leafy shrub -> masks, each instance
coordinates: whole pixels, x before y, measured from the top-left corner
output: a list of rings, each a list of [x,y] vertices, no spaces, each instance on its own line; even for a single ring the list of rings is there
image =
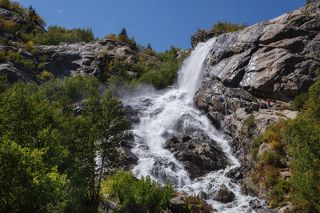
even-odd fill
[[[299,111],[303,109],[303,105],[304,106],[306,101],[307,101],[309,97],[308,93],[303,93],[295,97],[294,101],[293,102],[293,106],[295,110],[299,110]]]
[[[39,89],[41,93],[45,95],[49,101],[56,102],[54,101],[59,101],[63,103],[74,103],[86,98],[92,95],[97,95],[99,92],[98,87],[99,89],[99,83],[97,79],[93,77],[84,77],[79,76],[75,77],[62,79],[56,79],[52,80],[40,85]]]
[[[215,34],[217,36],[225,33],[234,32],[242,29],[246,27],[246,25],[244,24],[234,24],[227,22],[219,22],[215,24],[214,24],[212,28],[212,30]]]
[[[55,77],[54,76],[51,72],[50,72],[46,70],[42,70],[44,71],[40,72],[39,76],[41,80],[45,80],[43,81],[49,80]]]
[[[134,38],[129,38],[127,33],[126,29],[122,29],[122,30],[118,35],[114,34],[109,34],[104,37],[107,39],[109,39],[115,41],[121,42],[126,44],[129,45],[132,50],[138,50],[138,47],[136,42]]]
[[[249,130],[255,127],[256,125],[254,116],[251,114],[244,122],[245,126],[247,126],[248,130]]]
[[[192,196],[188,196],[185,201],[186,203],[184,207],[184,208],[183,212],[188,213],[209,213],[213,212],[213,210],[211,206],[209,205],[203,200],[197,197]]]
[[[177,78],[178,74],[179,64],[178,64],[174,62],[168,62],[160,64],[156,69],[143,73],[139,80],[141,82],[151,84],[157,88],[157,89],[161,89],[173,84]]]
[[[103,192],[107,194],[112,199],[113,199],[120,204],[119,211],[124,212],[139,212],[139,211],[158,212],[167,208],[170,197],[171,198],[173,191],[172,185],[161,186],[152,181],[150,177],[143,178],[140,180],[135,178],[132,173],[128,172],[119,172],[114,175],[110,177],[104,182],[103,187]]]
[[[291,188],[290,183],[286,180],[278,180],[275,185],[272,186],[272,188],[269,193],[269,205],[272,209],[273,208],[284,205],[286,201],[286,197],[289,192],[290,194]]]
[[[308,93],[309,98],[306,102],[304,110],[300,114],[298,118],[289,122],[285,135],[285,139],[289,145],[289,153],[291,157],[290,164],[292,171],[292,177],[290,181],[293,187],[292,196],[294,203],[301,212],[320,212],[320,169],[320,124],[320,81],[318,80],[310,89]]]
[[[6,90],[9,86],[7,79],[7,76],[4,75],[0,75],[0,94]]]
[[[2,25],[3,29],[7,32],[14,32],[16,29],[17,23],[15,21],[11,20],[4,20],[2,23]]]
[[[74,29],[66,29],[62,27],[56,26],[50,26],[47,32],[40,32],[33,34],[25,34],[23,35],[23,39],[28,41],[32,41],[37,44],[53,45],[57,45],[62,42],[68,42],[72,43],[79,42],[89,42],[94,40],[94,36],[91,29],[82,29],[78,28]]]
[[[277,152],[273,151],[267,151],[263,153],[262,160],[263,163],[271,165],[275,167],[279,167],[281,164],[281,157]]]
[[[11,4],[10,0],[0,0],[0,7],[7,9],[11,9]]]

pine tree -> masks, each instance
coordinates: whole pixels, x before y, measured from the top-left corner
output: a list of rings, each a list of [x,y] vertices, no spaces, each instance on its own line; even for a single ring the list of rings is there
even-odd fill
[[[128,36],[127,31],[124,27],[119,34],[119,36],[123,37],[128,38]]]
[[[152,50],[153,50],[153,49],[150,43],[148,43],[147,48],[147,49]]]

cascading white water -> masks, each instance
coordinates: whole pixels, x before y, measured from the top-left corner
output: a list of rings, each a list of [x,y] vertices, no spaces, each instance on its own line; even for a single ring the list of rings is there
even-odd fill
[[[233,156],[230,148],[222,133],[218,131],[213,127],[208,118],[193,106],[193,98],[201,83],[202,77],[203,64],[215,40],[216,39],[212,39],[205,43],[200,43],[192,52],[189,58],[186,59],[179,73],[178,83],[173,87],[169,89],[161,91],[156,91],[150,88],[148,90],[144,89],[134,95],[132,94],[123,98],[123,103],[139,111],[140,122],[134,125],[133,133],[134,131],[136,145],[132,152],[139,157],[138,164],[134,167],[133,172],[137,177],[148,176],[161,183],[170,181],[175,184],[176,189],[182,191],[195,195],[202,191],[210,195],[215,191],[223,184],[236,194],[236,199],[232,203],[224,204],[209,199],[208,202],[211,203],[218,212],[251,212],[249,203],[253,198],[242,194],[240,186],[224,175],[231,169],[240,165],[237,159]],[[169,135],[173,135],[178,134],[177,129],[178,125],[180,130],[189,129],[204,132],[212,139],[216,141],[230,160],[232,165],[223,170],[213,171],[205,176],[191,181],[188,173],[180,162],[176,159],[172,153],[163,147]]]

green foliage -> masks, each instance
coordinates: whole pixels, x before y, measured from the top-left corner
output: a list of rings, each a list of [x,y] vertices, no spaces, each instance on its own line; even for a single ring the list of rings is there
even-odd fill
[[[31,41],[32,41],[37,44],[56,45],[62,42],[67,42],[71,43],[80,42],[89,42],[94,40],[94,36],[91,29],[83,29],[79,28],[73,29],[66,29],[62,27],[56,26],[50,26],[47,31],[48,32],[41,32],[34,34],[24,34],[23,36],[24,40]]]
[[[7,76],[4,75],[0,75],[0,94],[6,90],[9,86],[7,79]]]
[[[9,62],[11,62],[19,66],[21,66],[29,70],[33,70],[37,68],[36,67],[34,60],[33,62],[33,59],[27,58],[22,57],[18,52],[12,51],[0,51],[0,62],[4,63]]]
[[[262,159],[261,159],[263,163],[274,166],[274,167],[278,167],[281,166],[281,158],[280,154],[276,153],[278,152],[272,151],[267,151],[263,153]]]
[[[261,180],[261,177],[265,177],[264,181],[269,190],[269,203],[271,207],[276,207],[283,204],[288,201],[288,196],[299,212],[320,212],[320,159],[320,81],[318,80],[309,90],[309,92],[296,97],[295,102],[296,109],[302,110],[296,119],[288,121],[281,121],[274,125],[268,128],[264,134],[255,139],[252,145],[251,150],[256,157],[257,151],[262,143],[267,143],[272,149],[264,153],[258,164],[257,175],[257,181]],[[293,176],[288,180],[281,179],[279,175],[280,168],[282,167],[281,159],[285,159],[288,153],[290,157],[290,161],[289,166]]]
[[[290,194],[291,188],[290,183],[286,180],[281,180],[278,178],[277,178],[272,186],[272,187],[269,193],[269,206],[272,208],[276,208],[276,207],[284,205],[286,201],[286,197],[289,192]]]
[[[203,200],[198,197],[190,196],[189,196],[185,199],[185,203],[186,203],[183,209],[183,212],[188,213],[209,213],[213,212],[213,210],[211,206],[209,205]]]
[[[266,143],[270,145],[271,149],[275,151],[275,153],[279,154],[280,155],[284,155],[285,153],[284,148],[285,150],[286,144],[286,143],[284,139],[284,134],[287,123],[284,119],[275,124],[270,126],[266,129],[265,133],[255,138],[252,142],[250,150],[255,159],[256,157],[259,149],[262,143]]]
[[[226,33],[233,32],[240,30],[246,27],[246,25],[244,24],[234,24],[227,22],[219,22],[215,24],[214,24],[212,28],[212,32],[214,32],[216,36]]]
[[[177,59],[177,52],[180,50],[177,48],[171,47],[171,49],[166,51],[162,53],[157,53],[156,57],[161,60],[161,63],[150,69],[145,71],[144,72],[141,76],[138,81],[142,83],[146,83],[152,85],[158,89],[162,89],[173,84],[176,80],[178,75],[178,71],[184,59],[187,55],[182,56],[181,58]]]
[[[254,115],[251,114],[244,122],[244,125],[248,128],[246,129],[250,130],[256,126]]]
[[[179,64],[175,63],[174,61],[170,61],[170,62],[163,63],[154,69],[150,71],[143,73],[139,80],[141,82],[150,84],[154,86],[158,89],[161,89],[173,84],[177,78],[177,72],[179,68]]]
[[[129,45],[132,50],[138,50],[137,44],[134,38],[130,38],[129,39],[128,34],[125,28],[123,28],[121,32],[118,35],[114,34],[110,34],[104,37],[107,39],[120,42],[124,43],[128,45]]]
[[[307,93],[303,93],[299,95],[295,97],[295,98],[293,102],[293,107],[294,109],[299,111],[303,109],[303,107],[305,104],[305,103],[309,98],[309,94]]]
[[[10,0],[0,0],[0,7],[7,9],[11,9],[11,4]]]
[[[119,172],[114,175],[108,178],[104,183],[104,193],[108,194],[108,196],[118,202],[120,206],[118,210],[120,212],[137,212],[141,211],[156,212],[160,212],[168,207],[169,199],[171,198],[173,191],[172,185],[161,186],[152,181],[149,176],[140,180],[135,178],[132,173],[128,172]]]
[[[1,199],[0,204],[2,211],[7,212],[35,212],[39,210],[42,212],[62,212],[67,203],[68,183],[65,175],[59,174],[56,167],[48,167],[44,161],[45,150],[34,149],[30,148],[23,148],[15,142],[2,137],[0,145],[0,184],[1,188],[0,195]]]
[[[320,167],[320,112],[320,82],[319,80],[309,89],[309,98],[306,102],[303,112],[298,117],[298,118],[290,122],[287,128],[286,135],[286,140],[289,144],[289,152],[292,158],[290,164],[293,175],[291,179],[291,183],[293,187],[292,197],[296,206],[303,212],[320,212]]]
[[[39,86],[39,92],[44,94],[47,99],[51,102],[60,102],[65,104],[69,104],[78,102],[91,96],[97,96],[99,93],[99,82],[96,78],[92,77],[85,77],[77,76],[77,77],[61,79],[55,79],[47,82]]]
[[[95,78],[87,78],[77,77],[49,81],[41,85],[18,83],[10,87],[4,86],[0,96],[0,185],[1,191],[0,208],[8,212],[77,212],[89,205],[93,210],[97,209],[100,197],[101,182],[106,173],[119,165],[120,161],[117,147],[126,137],[125,132],[128,128],[128,124],[117,100],[112,97],[110,93],[100,96],[99,84]],[[85,107],[76,115],[71,104],[82,100]],[[100,165],[95,164],[97,153],[100,158]]]

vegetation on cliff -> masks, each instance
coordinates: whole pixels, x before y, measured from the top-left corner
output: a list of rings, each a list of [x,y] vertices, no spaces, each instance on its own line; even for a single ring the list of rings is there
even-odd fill
[[[266,186],[269,192],[269,203],[271,207],[275,207],[285,205],[288,200],[292,202],[299,212],[320,212],[320,195],[320,177],[319,173],[320,169],[320,148],[319,144],[320,138],[320,82],[319,80],[310,88],[309,92],[299,96],[295,99],[294,104],[296,109],[302,110],[296,119],[287,121],[282,121],[268,128],[265,133],[254,140],[252,146],[252,154],[257,160],[256,172],[253,177],[253,181],[262,183]],[[258,150],[263,142],[269,147],[268,151],[263,152],[262,156],[257,156]],[[283,170],[289,167],[291,172],[284,176]],[[288,166],[286,162],[289,162]]]

